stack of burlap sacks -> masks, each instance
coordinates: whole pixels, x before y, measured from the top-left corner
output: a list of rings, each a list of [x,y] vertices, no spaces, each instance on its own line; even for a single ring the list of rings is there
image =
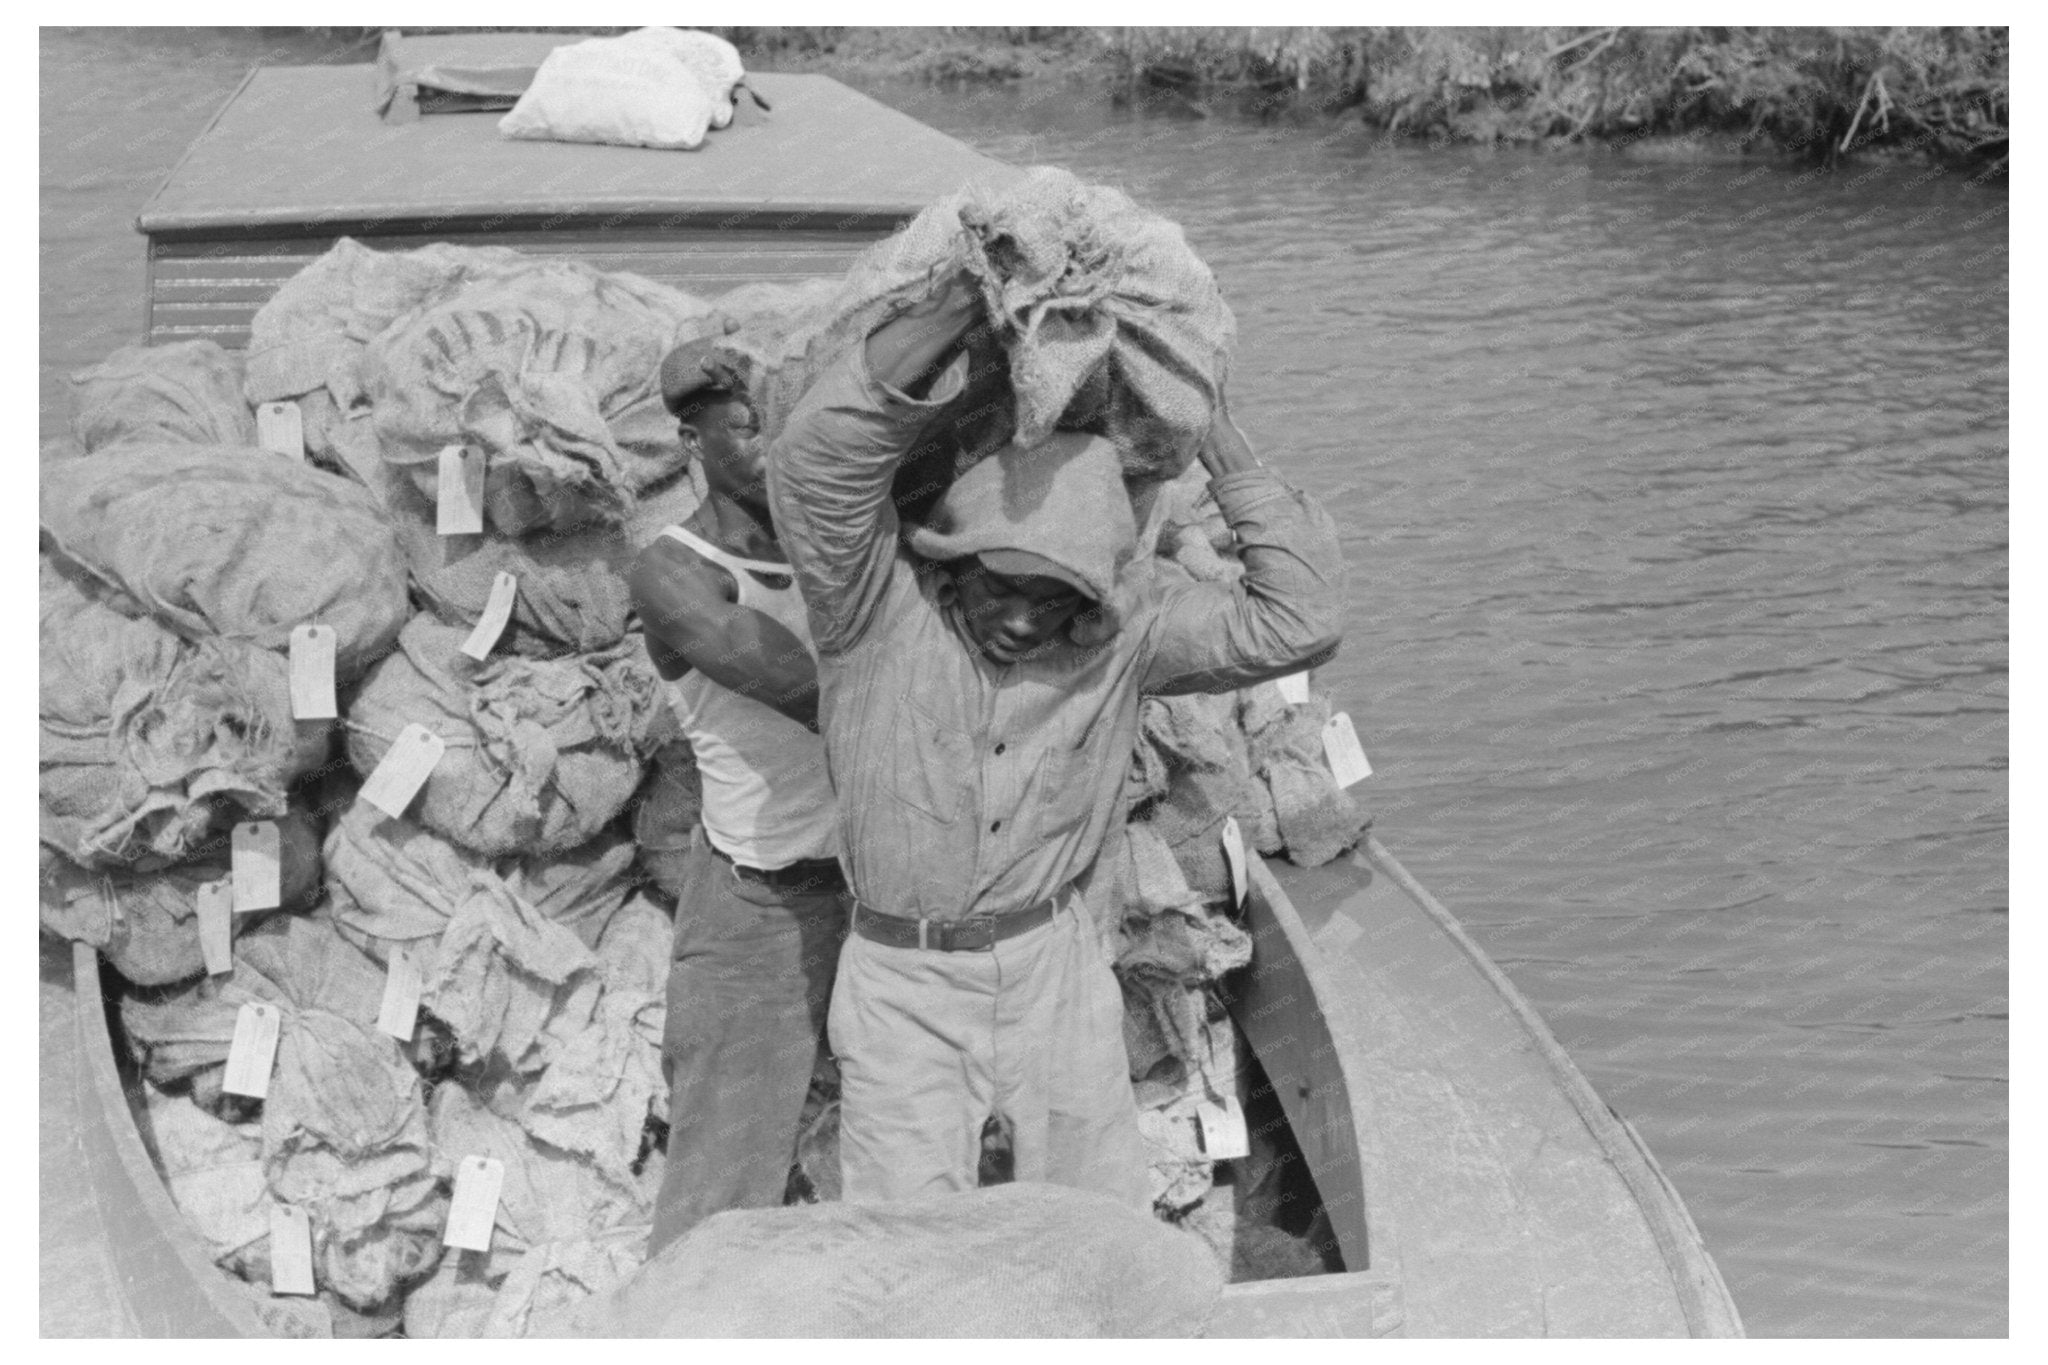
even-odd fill
[[[640,637],[631,632],[625,574],[636,549],[697,502],[682,450],[653,385],[661,357],[706,317],[703,304],[650,282],[496,250],[378,254],[345,241],[290,282],[256,317],[246,361],[205,342],[123,351],[76,380],[78,453],[48,463],[43,477],[43,921],[48,930],[98,945],[133,986],[121,1006],[169,1189],[224,1265],[258,1286],[269,1281],[269,1210],[285,1202],[310,1214],[318,1298],[258,1297],[268,1321],[290,1334],[518,1334],[533,1314],[581,1297],[638,1263],[661,1170],[649,1123],[667,1110],[659,1058],[671,916],[642,886],[630,829],[635,796],[673,726]],[[205,975],[192,908],[197,884],[227,874],[225,828],[251,816],[282,819],[287,916],[236,915],[233,972]],[[489,1254],[443,1252],[452,1174],[464,1155],[501,1157],[508,1168]],[[283,654],[293,625],[334,626],[339,721],[294,721]],[[357,798],[357,788],[408,725],[438,734],[447,750],[400,820]],[[453,442],[484,449],[490,462],[483,534],[438,536],[434,455]],[[283,1023],[267,1095],[260,1102],[222,1091],[238,1009],[251,1001],[277,1006]],[[402,949],[421,978],[417,1025],[404,1041],[377,1031],[389,961]],[[500,571],[519,580],[512,619],[480,662],[461,650]],[[305,433],[305,462],[255,446],[257,405],[292,403]]]
[[[695,814],[694,772],[630,614],[625,576],[632,557],[699,497],[655,385],[664,353],[694,338],[710,370],[748,388],[771,440],[816,372],[957,263],[982,280],[1009,363],[1006,400],[960,424],[944,451],[957,471],[1009,439],[1074,427],[1115,435],[1132,453],[1129,484],[1160,573],[1228,578],[1227,534],[1191,466],[1231,341],[1229,311],[1174,227],[1054,171],[1002,196],[945,201],[866,254],[843,281],[737,290],[714,308],[650,281],[491,248],[375,253],[345,239],[289,282],[256,316],[246,360],[204,342],[123,351],[76,380],[78,451],[43,468],[42,913],[46,931],[95,944],[131,984],[121,1009],[171,1193],[281,1333],[513,1334],[631,1272],[643,1255],[667,1101],[658,1063],[671,918],[647,883],[673,891]],[[1212,985],[1250,953],[1231,916],[1219,827],[1233,813],[1256,850],[1322,862],[1355,838],[1361,821],[1320,762],[1321,701],[1289,707],[1266,685],[1234,697],[1149,700],[1129,785],[1133,819],[1118,858],[1127,1034],[1165,1214],[1186,1213],[1209,1187],[1192,1106],[1229,1090],[1236,1035],[1213,1001]],[[225,829],[251,817],[281,821],[286,916],[237,915],[233,973],[205,976],[193,908],[197,886],[226,874]],[[336,627],[340,722],[295,721],[284,676],[289,631],[311,621]],[[488,1254],[442,1249],[454,1164],[468,1154],[502,1158],[507,1173]],[[438,734],[447,749],[401,819],[358,799],[357,788],[408,724]],[[273,1003],[284,1021],[267,1099],[252,1102],[220,1087],[238,1008]],[[318,1298],[269,1297],[268,1214],[279,1201],[311,1214]],[[454,443],[486,452],[483,533],[437,534],[438,452]],[[418,1024],[406,1041],[376,1030],[389,962],[402,949],[422,980]],[[510,621],[481,663],[461,651],[502,571],[519,584]],[[254,445],[256,406],[291,403],[304,431],[304,462]]]

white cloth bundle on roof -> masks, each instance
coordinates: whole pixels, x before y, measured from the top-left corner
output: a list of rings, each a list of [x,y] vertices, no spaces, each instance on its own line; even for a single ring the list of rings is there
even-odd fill
[[[480,853],[534,856],[557,854],[588,842],[623,809],[639,784],[644,757],[673,730],[673,719],[641,639],[636,634],[602,651],[561,659],[494,658],[479,664],[459,651],[467,632],[422,615],[405,626],[397,649],[365,681],[349,713],[349,754],[359,770],[368,776],[407,724],[419,723],[448,743],[414,810],[420,822]]]
[[[389,649],[409,611],[402,558],[388,520],[364,489],[302,462],[258,449],[218,446],[121,446],[46,469],[41,483],[41,523],[47,549],[120,593],[117,603],[193,639],[215,636],[284,651],[296,626],[315,622],[335,629],[335,676],[345,684]]]
[[[404,469],[430,497],[438,486],[438,453],[450,444],[466,444],[486,454],[485,524],[506,535],[623,520],[638,494],[683,469],[687,457],[661,396],[659,378],[663,356],[710,313],[703,301],[637,276],[599,271],[576,261],[525,258],[467,274],[377,335],[363,356],[360,371],[385,460]]]
[[[210,340],[191,340],[156,346],[129,345],[115,350],[103,362],[71,375],[72,431],[88,453],[122,443],[254,446],[258,437],[254,416],[243,396],[243,362],[240,353],[226,351]]]
[[[231,875],[225,840],[216,839],[192,860],[160,871],[139,873],[83,869],[45,844],[39,850],[40,922],[47,933],[93,945],[125,979],[141,987],[166,985],[195,978],[205,971],[196,915],[200,887]],[[280,908],[291,911],[318,893],[321,869],[318,832],[304,813],[295,807],[280,819]],[[230,935],[239,935],[261,921],[261,914],[240,913],[229,916]]]
[[[499,132],[508,138],[605,144],[687,151],[700,146],[710,128],[727,126],[733,114],[730,93],[737,74],[716,91],[710,80],[723,72],[723,63],[706,63],[718,55],[697,46],[674,28],[651,27],[608,38],[594,38],[557,47],[546,56],[516,104],[498,123]]]
[[[319,767],[329,751],[332,723],[294,721],[284,657],[243,641],[181,637],[152,620],[131,618],[96,600],[45,558],[39,570],[40,839],[84,867],[152,870],[193,857],[239,819],[283,816],[288,782]]]
[[[735,92],[746,73],[738,49],[729,41],[702,30],[650,25],[625,36],[658,47],[672,54],[692,71],[714,102],[709,125],[713,130],[728,127],[733,117]]]

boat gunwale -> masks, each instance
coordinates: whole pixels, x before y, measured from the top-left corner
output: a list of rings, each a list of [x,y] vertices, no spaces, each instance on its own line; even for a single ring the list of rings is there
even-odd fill
[[[1530,1039],[1568,1102],[1626,1186],[1662,1256],[1690,1334],[1695,1337],[1742,1337],[1746,1335],[1733,1299],[1681,1197],[1635,1129],[1603,1100],[1536,1010],[1448,910],[1368,831],[1351,858],[1386,874],[1405,895],[1458,948],[1492,988]]]
[[[163,1252],[167,1251],[200,1300],[221,1321],[203,1324],[211,1335],[225,1325],[247,1338],[273,1337],[251,1304],[234,1297],[223,1281],[230,1276],[204,1247],[195,1229],[173,1199],[163,1173],[147,1149],[123,1082],[107,1013],[111,1003],[104,989],[100,955],[92,945],[73,941],[75,1043],[77,1048],[76,1091],[84,1122],[100,1131],[85,1140],[90,1166],[99,1172],[105,1163],[90,1163],[93,1146],[111,1148],[122,1182],[121,1194],[132,1194],[136,1209],[162,1240],[157,1246],[117,1236],[105,1213],[107,1191],[102,1181],[87,1173],[93,1203],[123,1292],[119,1308],[140,1330],[169,1320],[162,1311],[146,1315],[133,1289],[164,1277]]]

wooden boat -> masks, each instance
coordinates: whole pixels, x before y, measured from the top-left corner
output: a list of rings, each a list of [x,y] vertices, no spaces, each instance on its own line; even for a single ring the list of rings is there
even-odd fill
[[[1342,1256],[1343,1273],[1229,1285],[1209,1330],[1216,1336],[1739,1336],[1737,1312],[1683,1205],[1633,1130],[1605,1106],[1525,1001],[1434,899],[1371,838],[1359,854],[1313,872],[1256,862],[1249,901],[1254,956],[1229,1002],[1299,1144]],[[341,235],[392,248],[443,239],[570,254],[709,294],[745,281],[839,274],[861,247],[965,182],[996,184],[1017,172],[819,76],[752,77],[775,108],[773,123],[737,122],[693,156],[499,141],[484,118],[452,116],[389,125],[370,111],[366,68],[282,68],[252,74],[140,216],[149,244],[148,339],[246,341],[249,317],[283,280]],[[74,946],[78,1104],[85,1179],[119,1279],[124,1317],[142,1335],[263,1336],[249,1288],[219,1269],[171,1202],[152,1160],[110,1025],[112,1000],[93,949]],[[304,176],[308,145],[333,174]]]
[[[1684,1206],[1633,1129],[1603,1103],[1523,998],[1445,911],[1373,837],[1362,853],[1315,871],[1255,862],[1249,904],[1255,957],[1231,995],[1232,1012],[1279,1096],[1340,1245],[1344,1273],[1228,1285],[1208,1330],[1217,1337],[1398,1336],[1740,1336],[1740,1317]],[[131,1318],[145,1335],[264,1335],[244,1287],[219,1268],[171,1202],[145,1148],[117,1065],[98,955],[75,944],[79,1103],[88,1172]]]

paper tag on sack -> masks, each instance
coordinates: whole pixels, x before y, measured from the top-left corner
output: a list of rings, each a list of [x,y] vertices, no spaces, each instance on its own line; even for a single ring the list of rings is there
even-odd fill
[[[378,1030],[402,1042],[410,1042],[414,1035],[422,987],[421,972],[407,949],[394,947],[390,952],[385,983],[376,1024]]]
[[[338,714],[335,696],[335,667],[336,633],[330,625],[301,625],[293,630],[290,638],[289,679],[293,717],[301,720],[334,719]]]
[[[269,402],[258,406],[256,413],[258,443],[265,449],[303,461],[305,453],[302,414],[295,402]]]
[[[508,624],[517,595],[517,579],[514,574],[502,571],[497,573],[488,599],[474,628],[461,647],[462,653],[480,662],[487,658]]]
[[[222,1086],[225,1092],[261,1099],[266,1097],[280,1031],[280,1011],[277,1005],[251,1001],[241,1006],[238,1012]]]
[[[438,458],[437,501],[437,533],[443,536],[481,533],[484,528],[483,518],[486,460],[482,451],[461,445],[450,445],[441,449]]]
[[[273,1294],[311,1295],[316,1293],[313,1271],[310,1218],[305,1210],[294,1206],[273,1204],[269,1212],[269,1251],[271,1266],[271,1290]]]
[[[1222,844],[1231,882],[1233,906],[1243,905],[1248,888],[1247,856],[1241,828],[1233,815],[1226,818],[1222,828]]]
[[[459,1164],[443,1240],[445,1246],[480,1251],[489,1251],[504,1174],[504,1163],[497,1159],[470,1155],[462,1158]]]
[[[1360,744],[1348,713],[1338,712],[1323,727],[1322,738],[1327,761],[1339,787],[1346,788],[1372,775],[1372,770]]]
[[[225,878],[200,885],[197,897],[198,930],[203,959],[208,976],[227,974],[233,971],[231,922],[233,895],[231,879]]]
[[[1306,704],[1310,699],[1310,686],[1309,675],[1305,672],[1288,675],[1275,681],[1284,701],[1290,704]]]
[[[445,741],[416,722],[404,728],[360,790],[362,798],[392,818],[400,818],[438,763],[445,750]]]
[[[1250,1152],[1248,1131],[1242,1109],[1235,1097],[1226,1097],[1221,1104],[1203,1103],[1197,1109],[1204,1154],[1212,1160],[1224,1160],[1248,1156]]]
[[[231,832],[231,871],[235,912],[241,912],[276,908],[281,904],[279,828],[275,821],[239,822]]]

